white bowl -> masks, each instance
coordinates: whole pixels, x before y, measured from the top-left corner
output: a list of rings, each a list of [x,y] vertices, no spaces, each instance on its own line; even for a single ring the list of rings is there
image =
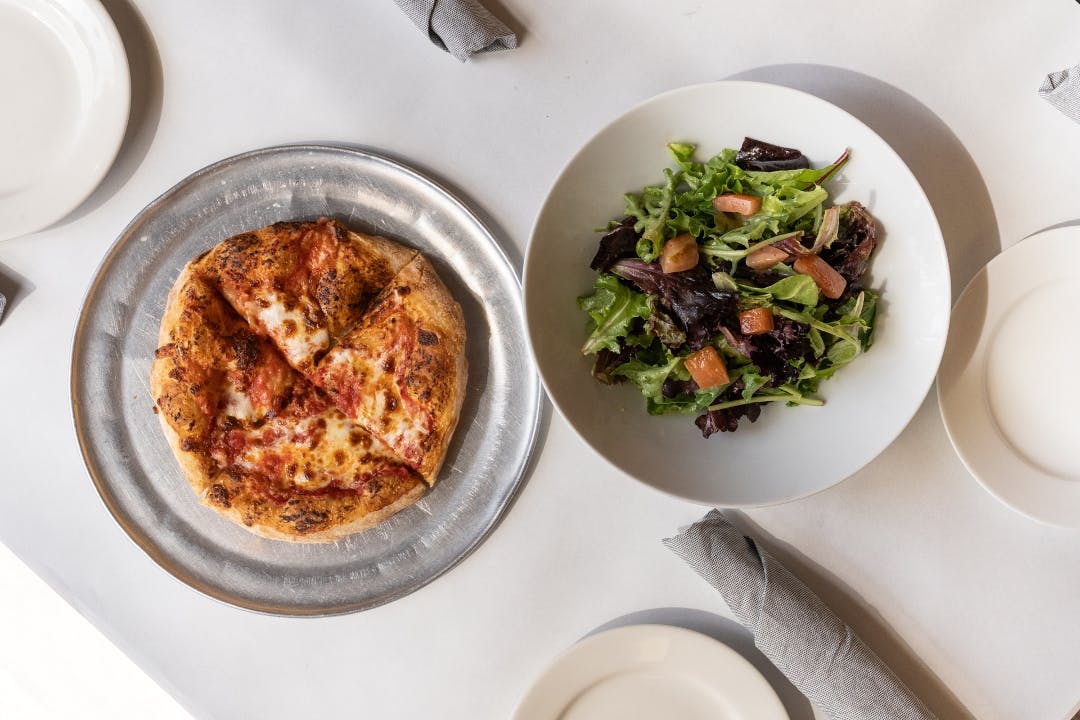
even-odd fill
[[[682,88],[661,94],[630,110],[595,135],[570,161],[552,186],[534,225],[525,262],[524,293],[529,339],[545,386],[556,407],[585,442],[624,473],[665,492],[703,504],[734,507],[772,504],[799,498],[831,486],[865,466],[895,439],[916,411],[930,388],[942,355],[950,314],[950,275],[941,232],[925,194],[904,162],[880,137],[853,116],[819,98],[788,88],[758,83],[725,81]],[[745,135],[800,150],[819,168],[850,148],[851,160],[829,187],[832,202],[861,201],[879,221],[879,240],[865,285],[882,293],[873,348],[820,386],[824,407],[765,407],[754,425],[743,419],[738,431],[703,439],[690,415],[649,416],[643,398],[633,385],[604,386],[591,377],[592,358],[578,352],[588,333],[587,317],[577,307],[576,298],[590,291],[596,274],[588,267],[600,236],[594,230],[623,215],[623,195],[662,181],[662,168],[674,166],[665,145],[674,140],[697,144],[699,160],[741,143]]]

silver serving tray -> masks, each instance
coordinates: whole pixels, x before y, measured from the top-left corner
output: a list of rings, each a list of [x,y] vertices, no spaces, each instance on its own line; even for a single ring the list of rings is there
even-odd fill
[[[446,571],[476,547],[497,522],[522,480],[537,431],[542,406],[539,379],[528,351],[517,274],[490,232],[466,206],[443,187],[401,163],[371,151],[329,146],[305,145],[268,148],[233,157],[196,172],[149,205],[125,229],[103,261],[88,293],[75,335],[72,366],[72,403],[76,430],[87,467],[107,507],[128,535],[168,572],[206,595],[255,611],[292,615],[329,615],[367,609],[411,593]],[[423,499],[375,527],[332,544],[296,544],[259,538],[199,504],[171,452],[152,409],[149,374],[168,291],[185,263],[228,236],[283,220],[312,220],[322,216],[335,218],[358,231],[385,235],[419,249],[433,262],[447,286],[462,305],[467,325],[468,388],[459,425],[437,484]]]

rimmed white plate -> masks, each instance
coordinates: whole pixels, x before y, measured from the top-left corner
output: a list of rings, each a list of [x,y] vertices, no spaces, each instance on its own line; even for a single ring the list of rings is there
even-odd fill
[[[952,327],[938,380],[938,398],[946,430],[962,462],[986,489],[1005,504],[1034,519],[1057,526],[1080,527],[1080,384],[1075,373],[1080,352],[1080,325],[1071,317],[1080,303],[1080,268],[1076,260],[1080,247],[1080,227],[1063,227],[1032,236],[993,258],[969,284],[954,306]]]
[[[85,200],[106,174],[120,147],[128,121],[130,98],[130,75],[122,42],[113,22],[98,0],[0,0],[0,95],[4,109],[0,114],[0,156],[3,160],[3,172],[0,176],[0,241],[42,229],[59,220]]]
[[[676,627],[657,625],[637,625],[613,629],[582,640],[555,661],[525,695],[513,716],[514,720],[669,720],[789,720],[782,703],[765,678],[745,659],[729,647],[703,634]]]
[[[762,83],[726,81],[675,89],[644,102],[599,131],[571,160],[554,183],[534,225],[525,264],[524,295],[530,342],[547,390],[557,408],[584,440],[621,471],[664,492],[705,504],[733,507],[772,504],[803,497],[839,482],[870,462],[895,439],[917,410],[933,383],[947,335],[951,293],[947,257],[936,217],[915,177],[888,144],[859,120],[830,103],[800,91]],[[675,167],[665,145],[674,140],[697,144],[700,159],[740,144],[746,135],[802,150],[816,168],[831,162],[849,147],[852,160],[829,186],[833,202],[861,201],[880,223],[880,241],[863,284],[882,293],[873,348],[820,386],[823,408],[766,407],[758,421],[704,440],[689,415],[648,416],[642,396],[632,385],[604,386],[591,377],[592,360],[578,351],[587,336],[587,317],[577,308],[576,297],[590,292],[596,274],[588,268],[600,235],[593,230],[624,214],[623,194],[662,181],[662,168]]]

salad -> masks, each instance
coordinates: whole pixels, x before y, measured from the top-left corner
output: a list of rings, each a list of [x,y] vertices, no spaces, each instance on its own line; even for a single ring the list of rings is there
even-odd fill
[[[695,145],[678,143],[667,145],[677,167],[663,170],[663,183],[626,196],[626,214],[606,227],[590,267],[597,272],[592,293],[578,299],[579,307],[589,315],[591,332],[581,351],[595,358],[592,375],[605,385],[629,381],[643,393],[649,414],[690,413],[704,436],[737,429],[742,416],[756,422],[765,403],[819,406],[818,385],[866,351],[872,344],[878,294],[860,284],[878,240],[876,222],[859,202],[831,205],[825,186],[849,160],[846,150],[835,163],[815,170],[801,151],[746,138],[738,151],[729,148],[701,163],[694,158]]]

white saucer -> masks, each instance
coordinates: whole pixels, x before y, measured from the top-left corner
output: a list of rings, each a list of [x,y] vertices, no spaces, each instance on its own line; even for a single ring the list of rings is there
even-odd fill
[[[127,123],[130,103],[130,74],[121,39],[112,21],[98,0],[0,0],[0,96],[4,108],[0,115],[0,157],[4,168],[0,178],[0,241],[42,229],[65,216],[87,198],[108,171],[120,147]]]
[[[954,447],[969,471],[999,500],[1034,519],[1057,526],[1080,527],[1080,331],[1080,262],[1080,227],[1062,227],[1028,238],[993,259],[968,285],[954,307],[950,332],[938,379],[938,394],[943,420]]]
[[[514,720],[670,720],[788,720],[789,716],[769,683],[749,662],[729,647],[707,636],[674,626],[639,625],[613,629],[582,640],[557,659],[536,682],[522,700],[513,716]]]

